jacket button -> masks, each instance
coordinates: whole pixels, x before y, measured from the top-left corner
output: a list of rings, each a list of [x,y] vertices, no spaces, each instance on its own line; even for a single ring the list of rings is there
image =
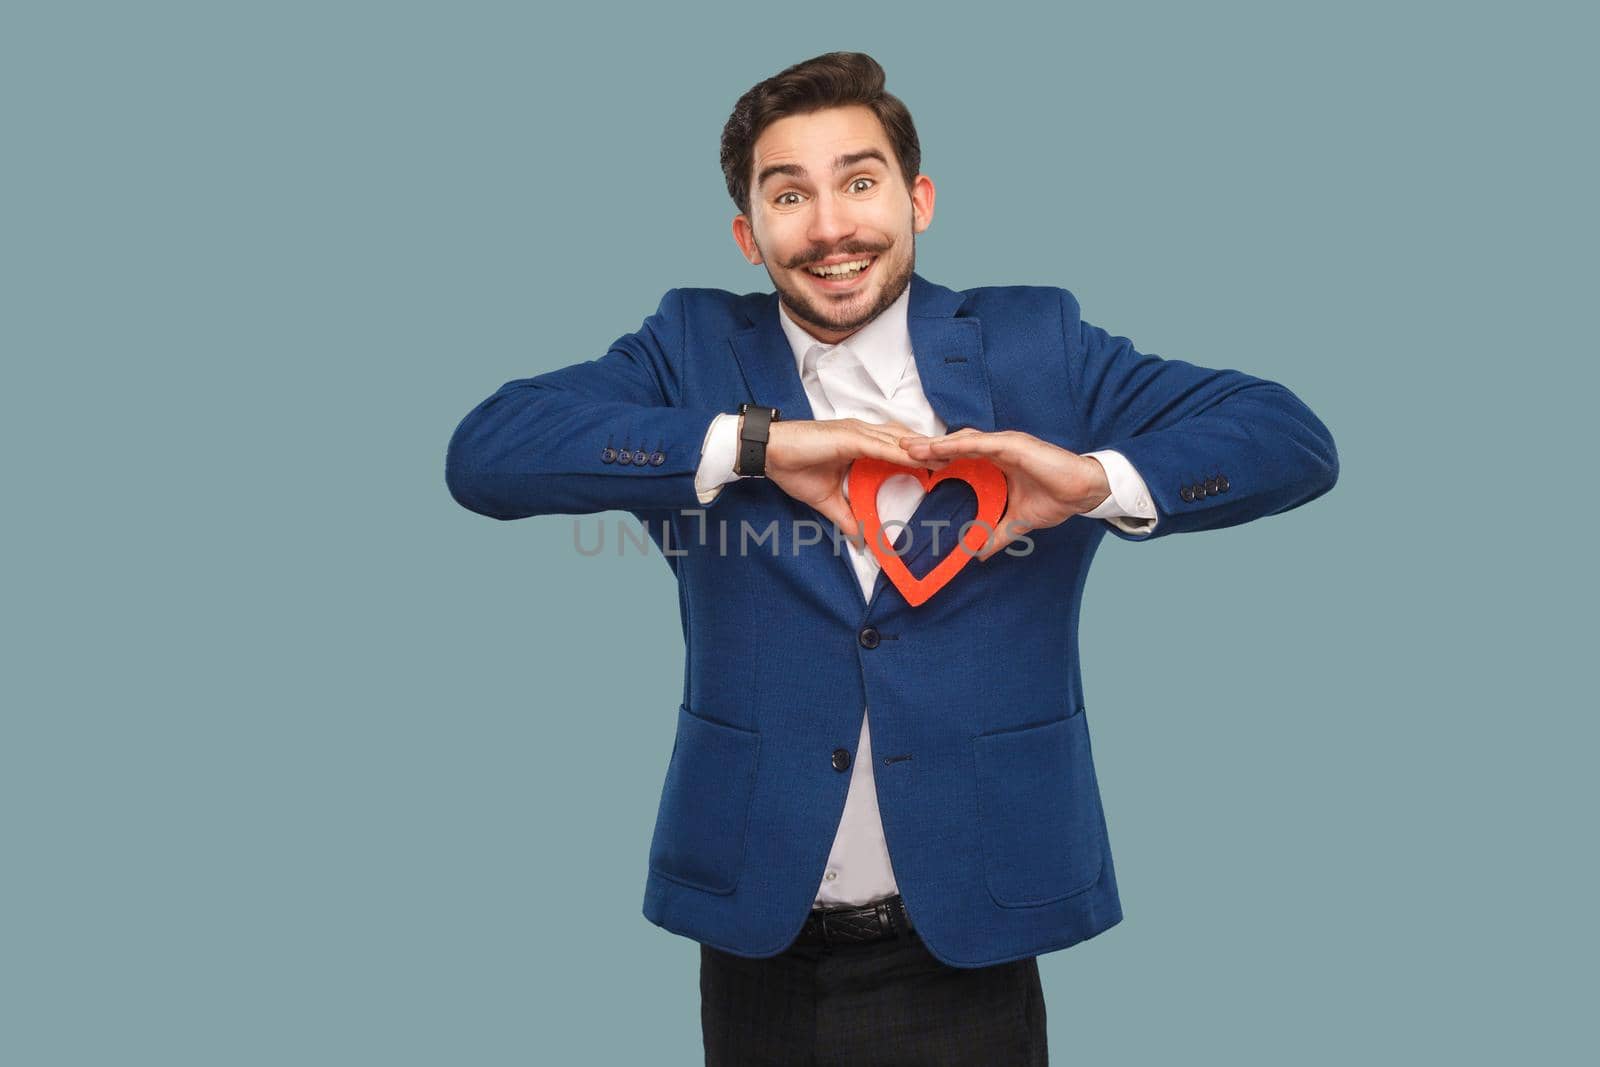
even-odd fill
[[[842,747],[833,751],[832,756],[832,766],[837,771],[844,771],[849,768],[851,761],[850,752]]]
[[[1229,485],[1225,475],[1219,474],[1217,479],[1218,483],[1218,490],[1222,492],[1227,492]]]
[[[660,466],[666,459],[664,452],[658,450],[652,453],[649,458],[650,464],[654,466]]]
[[[874,627],[869,626],[862,629],[858,636],[859,643],[864,647],[869,649],[876,648],[880,642],[880,636],[878,632]]]
[[[1180,491],[1180,498],[1186,502],[1190,502],[1194,500],[1195,496],[1193,487],[1186,485]]]
[[[644,450],[640,449],[635,451],[633,455],[633,463],[636,465],[646,465],[649,459],[648,455]]]
[[[615,461],[617,457],[617,450],[609,446],[602,451],[601,459],[603,463],[611,463]]]

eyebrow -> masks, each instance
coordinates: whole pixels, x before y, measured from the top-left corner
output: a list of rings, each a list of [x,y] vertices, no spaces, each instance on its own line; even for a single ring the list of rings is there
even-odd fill
[[[835,173],[867,159],[876,159],[887,168],[889,162],[878,148],[868,148],[863,150],[838,156],[834,161],[833,166]],[[770,165],[762,170],[757,179],[756,185],[758,189],[764,187],[768,178],[779,175],[803,178],[807,176],[807,172],[803,166],[791,163]]]

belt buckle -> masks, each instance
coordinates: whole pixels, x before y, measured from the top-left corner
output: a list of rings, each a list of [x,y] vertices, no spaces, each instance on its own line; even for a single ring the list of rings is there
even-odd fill
[[[897,931],[892,914],[891,897],[868,904],[837,909],[831,914],[822,915],[821,924],[825,943],[830,945],[841,944],[869,944],[895,936]],[[875,921],[870,930],[865,927],[869,916]]]
[[[828,908],[814,908],[808,917],[802,935],[815,942],[830,946],[844,944],[863,944],[905,935],[910,929],[909,918],[899,918],[905,915],[904,908],[899,896],[895,895],[869,904]],[[862,936],[868,917],[876,921],[872,936]],[[841,919],[848,914],[852,919]]]

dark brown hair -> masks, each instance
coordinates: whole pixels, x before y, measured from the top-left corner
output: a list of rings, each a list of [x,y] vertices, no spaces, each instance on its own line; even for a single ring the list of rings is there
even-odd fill
[[[920,144],[910,112],[900,99],[884,90],[885,72],[871,56],[858,52],[829,52],[791,66],[752,87],[739,99],[723,129],[721,140],[721,164],[729,194],[741,213],[749,217],[754,144],[765,128],[777,120],[792,115],[806,114],[832,107],[860,105],[870,108],[880,121],[897,158],[908,189],[920,171]]]

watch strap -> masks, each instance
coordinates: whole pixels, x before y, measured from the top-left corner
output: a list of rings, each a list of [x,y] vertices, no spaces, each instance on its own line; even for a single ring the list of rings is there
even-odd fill
[[[779,419],[779,408],[742,402],[738,410],[741,415],[737,458],[734,472],[741,477],[765,477],[765,455],[770,423]]]

